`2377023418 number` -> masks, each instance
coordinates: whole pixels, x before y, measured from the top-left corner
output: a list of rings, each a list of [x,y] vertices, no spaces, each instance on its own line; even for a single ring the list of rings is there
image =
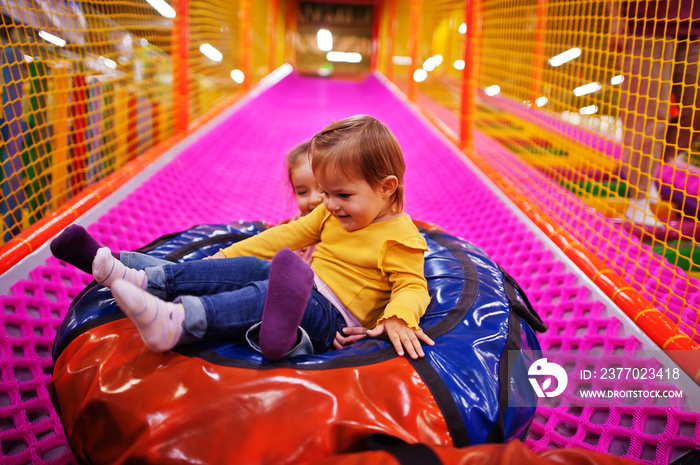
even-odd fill
[[[609,368],[602,368],[597,378],[611,380],[650,380],[665,381],[676,380],[680,378],[680,368],[656,368],[636,367],[632,368],[628,367],[611,367]]]

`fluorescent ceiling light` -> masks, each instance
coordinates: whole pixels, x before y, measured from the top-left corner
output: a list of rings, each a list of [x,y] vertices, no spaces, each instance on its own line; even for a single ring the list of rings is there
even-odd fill
[[[422,82],[427,78],[428,74],[425,70],[421,68],[422,69],[415,69],[413,77],[415,82]]]
[[[349,52],[329,51],[326,56],[327,60],[333,62],[337,62],[360,63],[362,59],[361,54],[353,52]]]
[[[205,44],[200,45],[199,49],[205,56],[213,61],[218,62],[222,61],[223,57],[222,53],[214,47],[208,43],[203,43]]]
[[[175,18],[176,14],[175,10],[166,2],[163,0],[146,0],[158,13],[167,18]]]
[[[600,84],[596,82],[577,87],[573,91],[574,95],[581,96],[596,92],[602,88]]]
[[[565,63],[573,60],[577,58],[581,55],[581,48],[572,48],[551,58],[548,62],[552,67],[557,67]]]
[[[458,70],[462,70],[465,68],[465,64],[464,60],[457,60],[453,63],[453,67]]]
[[[411,57],[399,56],[393,56],[392,59],[393,64],[398,65],[409,65],[413,62],[412,61]]]
[[[112,69],[116,69],[117,68],[117,64],[115,61],[108,58],[104,58],[103,62],[105,66]]]
[[[591,115],[597,113],[598,109],[599,108],[595,105],[589,105],[591,106],[584,107],[579,110],[580,115]]]
[[[487,87],[484,92],[489,96],[494,96],[500,93],[501,89],[500,86],[496,85],[492,85],[492,86]]]
[[[360,63],[362,60],[362,56],[360,53],[350,52],[346,52],[345,55],[345,61],[349,63]]]
[[[47,32],[42,30],[37,34],[45,40],[53,44],[58,46],[63,47],[66,45],[66,41],[63,39]]]
[[[443,62],[443,58],[441,55],[437,54],[433,56],[426,59],[423,65],[423,69],[424,69],[429,72],[432,71],[439,66]]]
[[[621,75],[615,75],[617,76],[613,76],[610,81],[611,85],[617,85],[621,84],[624,80],[624,77]]]
[[[243,72],[239,69],[235,69],[230,72],[230,76],[236,83],[240,84],[244,82],[245,77]]]
[[[325,29],[320,29],[317,33],[317,38],[318,48],[322,51],[328,52],[332,50],[333,46],[333,38],[332,34],[329,30]]]

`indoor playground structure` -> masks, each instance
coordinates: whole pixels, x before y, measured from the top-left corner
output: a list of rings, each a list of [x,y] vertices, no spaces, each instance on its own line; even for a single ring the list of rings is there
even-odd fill
[[[471,448],[524,444],[519,462],[555,457],[611,463],[690,464],[700,461],[700,143],[693,126],[697,80],[696,0],[637,2],[598,0],[346,0],[340,1],[264,0],[127,0],[123,1],[7,0],[0,2],[2,49],[0,252],[0,464],[108,463],[133,451],[145,463],[185,463],[199,459],[191,450],[205,451],[203,462],[238,463],[235,450],[247,450],[249,463],[343,463],[343,454],[364,452],[348,445],[363,434],[384,433],[434,449],[446,464],[466,459]],[[511,365],[504,348],[490,367],[504,374],[493,381],[495,396],[458,379],[476,378],[478,370],[457,366],[446,336],[428,359],[454,375],[440,399],[427,374],[400,358],[364,359],[384,342],[367,340],[318,359],[280,362],[279,366],[251,359],[266,369],[245,371],[247,390],[235,395],[247,400],[245,415],[237,418],[216,385],[187,379],[176,370],[196,359],[205,378],[224,377],[222,358],[239,356],[235,346],[159,355],[147,350],[91,276],[53,257],[47,244],[67,226],[79,223],[111,250],[147,249],[165,255],[169,241],[195,241],[230,233],[250,233],[298,214],[288,180],[283,155],[332,121],[365,113],[382,120],[396,135],[406,159],[406,210],[436,242],[437,262],[466,252],[478,269],[492,263],[501,284],[511,283],[506,306],[525,321],[518,351],[534,350]],[[342,396],[325,398],[324,370],[308,367],[337,357],[377,372],[357,392],[395,391],[399,404],[375,407],[364,418],[336,416],[319,435],[285,436],[284,425],[302,430],[304,399],[328,401],[327,411],[346,411]],[[213,433],[187,448],[187,426],[217,425],[217,415],[247,420],[233,434]],[[526,366],[540,356],[560,366],[566,378],[539,383]],[[505,429],[489,435],[469,430],[470,415],[493,418]],[[273,427],[285,457],[265,455],[274,448],[259,438]],[[88,299],[107,314],[75,320]],[[165,401],[195,397],[199,385],[206,409]],[[307,383],[307,375],[316,382],[313,396],[279,387]],[[389,371],[404,373],[412,388],[382,382]],[[516,404],[554,382],[563,392]],[[274,404],[288,417],[258,419],[255,414]],[[439,264],[426,276],[455,279],[454,271]],[[548,330],[535,335],[533,315],[539,315]],[[436,289],[434,301],[449,301],[451,291]],[[456,276],[463,296],[470,281],[465,274]],[[478,395],[494,399],[475,414]],[[168,386],[147,388],[160,372]],[[168,428],[178,428],[178,443],[168,441]],[[482,311],[472,307],[468,317],[481,322]],[[485,449],[497,464],[500,449]],[[479,276],[481,300],[489,286]],[[265,373],[267,385],[250,373]]]

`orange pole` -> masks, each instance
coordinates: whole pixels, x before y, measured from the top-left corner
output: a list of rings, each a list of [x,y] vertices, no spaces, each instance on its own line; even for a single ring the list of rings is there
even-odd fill
[[[252,7],[251,0],[240,0],[239,7],[239,42],[240,46],[239,51],[241,70],[246,78],[241,86],[243,91],[247,91],[250,87],[251,73],[251,58],[252,36]]]
[[[271,0],[268,21],[269,51],[269,62],[268,67],[270,72],[276,69],[277,59],[277,23],[279,11],[279,4],[278,0]]]
[[[379,40],[379,27],[380,23],[379,16],[380,16],[379,11],[381,7],[382,1],[378,0],[374,2],[373,9],[372,37],[371,41],[370,60],[370,71],[373,72],[377,70],[378,64]]]
[[[533,63],[532,80],[530,101],[534,103],[541,93],[543,74],[543,62],[546,33],[547,0],[538,0],[537,21],[534,50],[533,55]]]
[[[478,84],[480,44],[481,23],[480,0],[465,0],[465,22],[467,28],[463,50],[463,59],[465,63],[462,79],[460,118],[460,140],[462,150],[469,151],[473,149],[474,118],[476,102],[476,88]]]
[[[394,50],[394,39],[396,27],[396,0],[389,0],[389,7],[388,29],[386,43],[386,75],[389,80],[393,82],[394,72],[394,66],[393,62]]]
[[[127,160],[130,160],[136,157],[138,153],[138,98],[135,92],[131,92],[128,94],[127,131],[128,137]]]
[[[418,58],[418,46],[419,24],[421,12],[421,0],[411,0],[410,5],[410,20],[409,43],[409,53],[411,60],[411,64],[409,65],[408,86],[408,97],[411,102],[415,102],[417,89],[415,80],[413,78]]]
[[[173,31],[171,44],[173,61],[173,121],[174,131],[183,133],[187,131],[189,120],[189,75],[188,71],[189,67],[189,0],[176,0],[174,6],[176,10],[176,16],[173,22]]]
[[[160,105],[158,101],[153,101],[151,108],[151,117],[153,130],[152,131],[152,141],[153,145],[159,144],[161,135],[160,122]]]
[[[295,66],[295,54],[298,31],[297,29],[298,21],[297,2],[294,0],[287,0],[286,5],[286,27],[285,56],[286,62],[292,64],[290,65]]]
[[[70,133],[71,173],[70,183],[72,196],[78,194],[86,185],[87,157],[87,144],[86,140],[87,122],[87,104],[88,100],[86,79],[84,73],[78,73],[73,76],[72,87],[72,103],[69,109],[69,113],[72,120],[72,128]]]

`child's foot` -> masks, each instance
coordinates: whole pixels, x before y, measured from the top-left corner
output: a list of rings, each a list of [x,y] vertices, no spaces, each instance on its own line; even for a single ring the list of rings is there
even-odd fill
[[[50,244],[50,250],[55,257],[72,265],[87,273],[92,273],[92,264],[98,250],[101,246],[82,226],[76,225],[70,225],[53,240]],[[119,258],[117,254],[116,258]]]
[[[111,291],[114,298],[120,308],[135,324],[146,346],[155,351],[165,352],[175,347],[183,334],[183,324],[185,313],[183,305],[164,301],[150,294],[131,283],[122,279],[116,279],[112,284]]]
[[[146,289],[148,281],[145,271],[129,268],[124,265],[112,255],[109,248],[103,247],[98,250],[92,263],[92,273],[97,282],[107,287],[111,287],[112,283],[117,279],[121,279],[126,280],[142,289]]]
[[[297,334],[313,284],[313,273],[309,265],[290,249],[282,249],[272,259],[269,277],[268,291],[264,308],[259,338],[260,349],[265,357],[271,360],[277,360],[281,358],[293,348],[297,340]]]

